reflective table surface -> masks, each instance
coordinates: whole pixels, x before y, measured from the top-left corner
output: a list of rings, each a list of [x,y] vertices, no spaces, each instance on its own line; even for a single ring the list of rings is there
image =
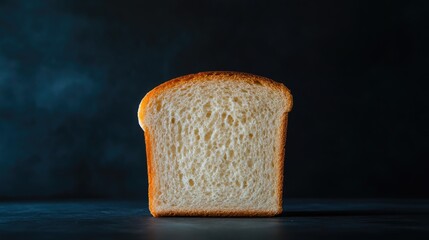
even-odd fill
[[[71,201],[49,202],[0,202],[0,239],[132,239],[309,239],[429,239],[429,200],[355,200],[285,199],[284,212],[280,217],[264,218],[201,218],[195,217],[153,218],[148,211],[146,202],[104,201]]]

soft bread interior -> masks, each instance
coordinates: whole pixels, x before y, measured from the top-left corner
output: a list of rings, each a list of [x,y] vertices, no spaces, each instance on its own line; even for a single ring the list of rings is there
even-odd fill
[[[225,78],[185,82],[163,90],[149,100],[144,110],[144,118],[140,124],[150,137],[152,156],[152,171],[151,182],[153,190],[151,194],[152,202],[151,210],[159,212],[168,211],[223,211],[227,210],[242,211],[267,211],[278,212],[281,207],[281,200],[283,165],[283,141],[285,128],[282,127],[286,119],[291,100],[281,90],[262,84]]]

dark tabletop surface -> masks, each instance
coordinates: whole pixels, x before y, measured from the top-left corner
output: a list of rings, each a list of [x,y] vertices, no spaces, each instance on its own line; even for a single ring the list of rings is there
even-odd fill
[[[429,200],[344,200],[290,199],[285,201],[284,212],[282,216],[270,218],[198,218],[194,217],[158,218],[153,218],[149,213],[145,202],[115,201],[79,201],[45,202],[0,202],[0,239],[136,239],[290,239],[378,239],[382,238],[397,239],[429,239]]]

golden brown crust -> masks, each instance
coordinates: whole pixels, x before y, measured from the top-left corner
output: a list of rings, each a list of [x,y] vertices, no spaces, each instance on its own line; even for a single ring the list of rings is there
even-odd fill
[[[282,204],[283,192],[284,172],[284,163],[286,138],[287,132],[288,114],[289,113],[285,112],[282,117],[282,123],[280,128],[279,137],[280,138],[277,142],[281,143],[280,144],[279,148],[280,150],[278,158],[279,165],[280,165],[278,169],[278,177],[279,181],[277,185],[278,193],[277,198],[278,196],[279,209],[278,214],[282,214]]]
[[[215,71],[211,72],[203,72],[187,75],[170,80],[158,86],[149,92],[142,100],[139,107],[138,114],[139,123],[145,133],[149,187],[149,210],[154,217],[167,216],[208,216],[219,217],[223,216],[238,217],[248,216],[249,217],[266,217],[278,215],[282,213],[282,200],[284,161],[288,113],[292,108],[293,103],[292,96],[289,89],[285,86],[268,78],[263,77],[247,73],[227,71]],[[225,76],[229,79],[234,79],[260,85],[266,86],[282,92],[288,101],[286,110],[281,119],[282,123],[280,129],[278,142],[280,143],[279,149],[278,160],[279,165],[277,189],[278,197],[278,209],[275,211],[251,210],[188,210],[156,211],[155,206],[154,197],[156,190],[154,181],[156,172],[153,165],[153,150],[152,146],[155,145],[154,140],[151,136],[151,131],[149,127],[144,124],[147,106],[151,100],[164,91],[185,83],[203,81],[209,81],[215,79],[219,79],[220,76]]]
[[[147,162],[148,180],[149,190],[148,188],[149,208],[150,212],[154,212],[154,207],[153,209],[154,204],[153,202],[154,198],[153,197],[155,189],[154,188],[154,182],[156,171],[154,171],[154,168],[152,160],[153,159],[152,144],[154,144],[153,140],[150,135],[148,131],[147,131],[143,134],[145,134],[145,138],[147,157],[148,161]]]

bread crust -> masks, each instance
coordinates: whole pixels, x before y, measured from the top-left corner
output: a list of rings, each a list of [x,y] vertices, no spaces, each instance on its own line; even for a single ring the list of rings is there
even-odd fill
[[[149,210],[154,217],[169,216],[188,216],[237,217],[266,217],[278,215],[282,213],[282,204],[284,169],[284,163],[286,136],[288,119],[288,112],[291,111],[293,103],[292,96],[289,89],[284,85],[267,78],[247,73],[227,71],[213,71],[209,72],[203,72],[182,76],[168,81],[156,87],[145,95],[139,106],[138,113],[139,123],[144,132],[146,145],[147,159],[148,182],[149,186],[148,190],[149,200]],[[150,126],[145,125],[145,119],[147,107],[150,101],[164,91],[180,85],[184,83],[217,80],[222,76],[239,81],[243,81],[254,84],[262,85],[282,92],[287,101],[287,105],[285,111],[282,116],[281,122],[282,122],[278,136],[279,150],[277,162],[277,180],[277,199],[278,205],[276,211],[258,210],[230,210],[226,209],[212,210],[197,209],[191,210],[180,210],[162,211],[156,210],[156,205],[154,197],[157,190],[154,183],[156,173],[153,158],[153,154],[154,139],[151,134]]]

